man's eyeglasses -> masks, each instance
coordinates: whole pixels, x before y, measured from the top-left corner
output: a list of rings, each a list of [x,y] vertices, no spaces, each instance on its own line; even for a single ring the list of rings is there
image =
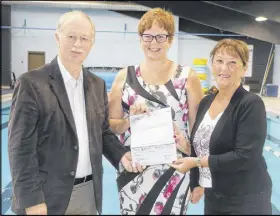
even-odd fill
[[[170,35],[164,34],[160,34],[153,36],[155,35],[145,34],[141,34],[141,36],[144,42],[152,42],[154,38],[155,38],[155,39],[158,43],[162,43],[166,41],[169,36],[170,38]]]
[[[94,41],[92,40],[94,39],[83,36],[79,36],[81,37],[74,35],[68,35],[67,34],[66,39],[69,43],[75,43],[79,37],[82,44],[88,44]]]
[[[94,40],[94,38],[85,36],[78,36],[72,33],[68,34],[65,34],[65,33],[61,31],[60,33],[63,35],[68,43],[74,43],[79,39],[82,44],[88,44],[93,42]]]

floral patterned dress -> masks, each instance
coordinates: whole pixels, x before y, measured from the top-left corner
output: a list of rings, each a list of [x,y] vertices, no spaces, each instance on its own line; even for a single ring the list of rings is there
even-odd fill
[[[147,167],[142,173],[135,174],[132,178],[124,174],[124,169],[120,163],[120,169],[118,173],[118,179],[120,176],[126,181],[120,185],[118,181],[121,214],[140,214],[159,215],[164,214],[173,215],[186,214],[189,201],[190,192],[189,185],[189,172],[184,174],[177,171],[167,165],[155,165]],[[159,100],[168,105],[172,108],[173,118],[178,127],[185,136],[188,141],[189,138],[187,119],[188,109],[186,86],[187,77],[190,69],[190,67],[178,65],[175,77],[171,79],[173,85],[178,96],[177,99],[169,92],[165,85],[150,85],[144,82],[141,76],[140,67],[135,64],[134,69],[137,80],[144,89]],[[148,100],[140,95],[135,93],[134,89],[126,82],[123,89],[122,104],[125,105],[130,106],[137,102],[144,102],[151,110],[154,109],[163,108],[164,106],[158,103]],[[130,128],[125,133],[121,134],[119,138],[123,145],[129,148],[130,144]],[[125,114],[128,117],[128,110],[123,106]],[[182,153],[178,150],[177,151],[178,157],[182,157]]]

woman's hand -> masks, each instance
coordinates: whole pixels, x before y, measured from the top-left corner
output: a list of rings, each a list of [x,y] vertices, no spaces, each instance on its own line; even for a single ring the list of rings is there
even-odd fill
[[[194,157],[182,157],[184,158],[180,158],[175,161],[171,164],[169,165],[172,167],[182,173],[186,173],[187,172],[191,169],[195,167],[196,167],[196,162]]]
[[[131,106],[130,107],[130,115],[134,115],[138,114],[147,113],[149,114],[150,113],[148,108],[145,103],[136,103]]]
[[[203,195],[204,193],[204,188],[200,186],[198,186],[194,188],[191,194],[190,201],[191,199],[191,203],[195,204],[199,202],[199,201]]]
[[[28,208],[26,208],[26,215],[47,215],[47,207],[46,203],[42,203]]]
[[[190,146],[189,142],[187,142],[186,138],[184,136],[177,126],[175,122],[173,122],[174,130],[174,136],[177,148],[182,152],[188,155],[190,155]]]

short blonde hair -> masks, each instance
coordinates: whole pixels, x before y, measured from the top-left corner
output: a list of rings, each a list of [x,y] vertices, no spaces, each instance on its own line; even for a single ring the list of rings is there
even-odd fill
[[[75,15],[81,15],[88,19],[90,22],[94,33],[95,31],[95,26],[93,22],[89,16],[85,13],[84,12],[75,10],[76,11],[72,11],[64,13],[59,19],[57,23],[56,30],[57,32],[61,31],[61,29],[64,23],[70,16]]]
[[[139,35],[143,34],[144,31],[150,29],[155,22],[159,27],[163,28],[167,31],[170,36],[169,35],[169,39],[170,43],[173,39],[173,38],[175,31],[175,27],[173,14],[171,12],[161,8],[154,8],[145,13],[141,18],[139,22],[138,29],[138,33]]]
[[[240,40],[232,39],[223,39],[219,41],[213,49],[210,54],[210,56],[213,62],[213,59],[217,52],[225,52],[232,56],[239,57],[241,60],[243,64],[243,66],[246,66],[248,64],[249,58],[249,52],[248,45],[244,42]]]

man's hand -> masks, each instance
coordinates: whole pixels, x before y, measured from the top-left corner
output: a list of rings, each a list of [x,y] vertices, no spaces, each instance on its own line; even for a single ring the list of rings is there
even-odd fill
[[[28,208],[26,208],[26,215],[47,215],[47,207],[45,203],[42,203]]]
[[[190,201],[191,199],[191,203],[195,204],[199,202],[199,201],[203,195],[204,193],[204,188],[200,186],[198,186],[194,188],[191,194]]]
[[[137,164],[133,165],[132,162],[131,152],[127,152],[127,154],[126,152],[122,158],[121,157],[121,162],[124,167],[128,172],[132,172],[136,173],[138,172],[142,172],[145,167],[141,167],[140,164],[136,163]]]

